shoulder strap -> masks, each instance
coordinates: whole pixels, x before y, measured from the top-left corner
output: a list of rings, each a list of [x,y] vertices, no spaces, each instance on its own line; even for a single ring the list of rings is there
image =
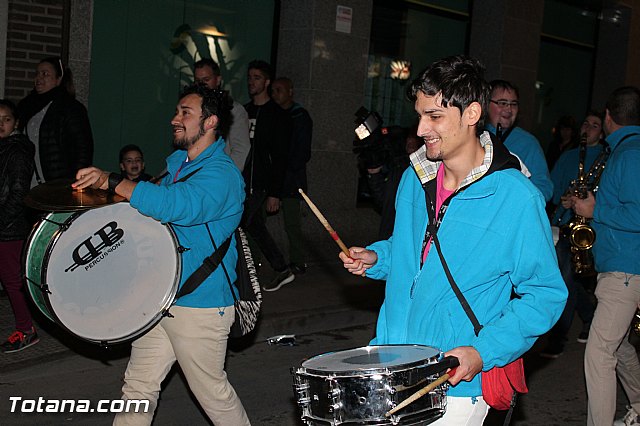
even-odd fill
[[[219,248],[215,248],[214,252],[209,257],[205,258],[203,262],[187,279],[176,295],[176,299],[191,293],[220,265],[229,248],[231,241],[231,236],[229,236],[222,244]]]
[[[458,299],[471,322],[474,328],[474,334],[478,335],[483,326],[479,322],[463,294],[457,285],[443,256],[439,240],[437,237],[437,232],[446,211],[447,206],[456,193],[452,194],[443,204],[440,210],[438,220],[435,217],[435,209],[436,189],[435,178],[424,186],[429,221],[425,235],[425,240],[423,244],[423,251],[429,236],[435,246],[446,276],[451,286],[454,293]]]

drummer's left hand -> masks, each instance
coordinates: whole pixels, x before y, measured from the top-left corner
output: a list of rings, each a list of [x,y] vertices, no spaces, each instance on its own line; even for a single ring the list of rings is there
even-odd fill
[[[470,346],[464,346],[452,349],[444,354],[446,356],[455,356],[459,361],[459,365],[456,370],[454,375],[447,380],[454,386],[462,380],[471,381],[482,370],[483,362],[479,352],[474,348]]]
[[[108,182],[109,172],[102,171],[96,167],[91,166],[91,167],[80,169],[76,174],[76,182],[72,183],[72,188],[77,189],[83,189],[90,186],[93,189],[101,189],[106,190],[108,187]]]

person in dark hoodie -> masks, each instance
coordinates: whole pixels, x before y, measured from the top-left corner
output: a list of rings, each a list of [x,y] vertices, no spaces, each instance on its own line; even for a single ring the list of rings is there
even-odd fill
[[[34,146],[24,135],[17,131],[16,106],[8,100],[0,100],[0,204],[3,208],[0,212],[0,280],[6,289],[15,317],[16,329],[0,347],[1,352],[8,353],[20,351],[38,342],[38,335],[33,325],[31,315],[22,289],[23,285],[20,262],[24,240],[30,229],[24,210],[23,200],[29,190],[33,168]]]
[[[419,118],[417,134],[425,144],[410,156],[411,163],[400,183],[396,200],[396,219],[392,238],[367,246],[349,248],[350,257],[340,253],[345,268],[354,274],[386,281],[386,292],[372,345],[421,344],[439,348],[445,355],[457,357],[460,365],[449,379],[446,413],[431,425],[482,425],[489,407],[483,398],[481,372],[504,366],[521,357],[560,317],[567,297],[567,291],[558,267],[542,194],[525,176],[516,157],[509,153],[498,139],[483,129],[490,94],[489,85],[483,78],[484,68],[477,60],[460,55],[437,61],[420,74],[410,87],[409,94]],[[479,323],[475,326],[454,291],[452,281],[465,298]],[[449,281],[444,266],[445,261],[452,277]],[[523,381],[522,375],[515,380]]]
[[[32,186],[43,182],[62,178],[73,179],[78,169],[91,165],[93,161],[93,139],[86,108],[69,93],[68,89],[72,84],[69,70],[65,69],[59,57],[49,57],[41,60],[37,67],[34,82],[34,90],[18,104],[19,128],[36,146],[35,163],[35,173]]]

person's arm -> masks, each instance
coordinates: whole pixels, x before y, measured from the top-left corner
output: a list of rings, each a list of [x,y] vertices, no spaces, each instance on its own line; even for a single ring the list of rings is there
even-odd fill
[[[610,228],[630,232],[640,232],[640,166],[640,150],[626,150],[617,154],[615,160],[617,164],[611,166],[615,168],[604,172],[616,175],[615,181],[618,185],[616,189],[618,205],[613,206],[604,204],[596,195],[595,205],[593,212],[593,217],[597,222],[601,223]],[[605,185],[608,183],[600,181]],[[603,191],[605,187],[601,185]]]
[[[267,192],[268,197],[280,199],[287,166],[287,159],[291,138],[292,124],[289,114],[275,106],[274,112],[270,126],[273,133],[270,138],[268,147],[271,163],[269,173],[269,180]]]
[[[506,230],[505,247],[508,258],[500,260],[506,264],[513,289],[517,296],[509,301],[502,309],[499,317],[483,325],[478,337],[473,338],[472,345],[481,356],[484,372],[495,366],[503,366],[515,360],[530,348],[540,336],[547,332],[555,323],[563,311],[567,297],[567,289],[559,270],[549,224],[544,208],[544,202],[538,194],[522,201],[512,207],[519,212]]]
[[[6,194],[0,194],[0,201],[3,211],[0,215],[0,229],[3,229],[15,221],[18,216],[24,214],[23,200],[29,191],[33,172],[33,150],[29,150],[27,146],[16,149],[8,160],[4,174],[6,181],[4,185],[8,190]]]
[[[88,167],[93,163],[93,152],[94,148],[91,128],[86,109],[82,104],[77,101],[73,100],[64,112],[65,116],[62,132],[63,137],[65,138],[64,145],[70,148],[70,152],[65,154],[72,157],[71,163],[73,170],[77,170]]]
[[[233,118],[228,137],[230,150],[229,155],[240,171],[243,171],[244,166],[251,147],[249,135],[249,122],[248,115],[243,106],[234,101],[234,106],[231,112]]]

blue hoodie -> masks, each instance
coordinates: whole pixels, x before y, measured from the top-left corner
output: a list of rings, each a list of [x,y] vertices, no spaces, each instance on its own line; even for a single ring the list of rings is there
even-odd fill
[[[610,134],[606,139],[612,150],[601,178],[599,190],[596,195],[596,201],[594,211],[594,217],[591,224],[596,234],[596,238],[593,249],[596,271],[601,272],[625,272],[631,274],[640,274],[640,205],[640,126],[625,126]]]
[[[545,157],[539,142],[532,134],[519,127],[514,127],[504,142],[504,146],[514,154],[518,156],[528,169],[531,174],[530,180],[543,194],[545,201],[550,201],[554,190]],[[485,128],[495,135],[496,131],[495,127],[488,123]]]
[[[368,277],[387,281],[385,299],[379,314],[376,336],[370,344],[420,344],[433,346],[445,352],[459,346],[473,346],[481,355],[485,372],[495,366],[503,366],[515,360],[530,348],[539,336],[549,330],[559,317],[565,305],[567,294],[558,266],[542,195],[521,172],[513,168],[488,172],[480,167],[473,170],[466,180],[473,183],[453,197],[438,232],[443,255],[458,286],[465,296],[483,328],[476,337],[471,323],[447,280],[435,246],[431,247],[422,269],[420,265],[420,252],[428,220],[425,195],[422,185],[435,177],[435,173],[426,173],[417,160],[424,151],[424,147],[411,156],[414,167],[406,170],[400,184],[396,201],[397,214],[393,236],[388,240],[377,242],[367,247],[377,253],[378,261],[367,273]],[[481,374],[470,382],[463,381],[448,390],[451,396],[481,396]],[[492,144],[486,131],[480,138],[485,150],[485,163],[494,161],[490,154]],[[439,163],[432,163],[426,167],[436,170]],[[512,290],[519,296],[511,300]]]
[[[224,153],[225,141],[220,138],[196,157],[193,161],[185,162],[188,154],[183,150],[177,150],[166,159],[168,173],[159,185],[147,182],[140,182],[136,186],[129,203],[143,214],[165,223],[170,223],[175,231],[180,245],[189,249],[181,254],[182,264],[182,273],[180,279],[180,288],[193,271],[201,265],[204,258],[213,253],[213,247],[205,224],[207,222],[217,247],[238,227],[243,212],[244,190],[244,181],[238,169],[228,155]],[[176,306],[203,308],[220,307],[233,305],[234,301],[223,269],[219,267],[193,292],[177,300]],[[234,239],[223,261],[230,276],[231,282],[235,282],[235,269],[237,254]],[[183,182],[173,182],[197,171]]]

